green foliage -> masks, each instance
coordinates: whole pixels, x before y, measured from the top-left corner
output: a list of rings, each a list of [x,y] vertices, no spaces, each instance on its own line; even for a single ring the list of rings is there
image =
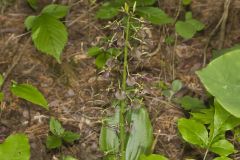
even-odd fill
[[[28,139],[26,135],[22,134],[12,134],[1,144],[0,145],[0,159],[3,160],[30,160],[30,147]]]
[[[183,5],[190,5],[192,1],[193,0],[182,0]]]
[[[202,70],[197,72],[197,73],[208,92],[212,94],[216,99],[228,112],[237,117],[240,117],[240,86],[239,88],[240,74],[238,74],[238,73],[240,69],[240,50],[236,50],[228,53],[212,61],[207,67]]]
[[[149,118],[148,113],[144,107],[141,107],[141,108],[134,110],[133,111],[131,115],[131,129],[127,144],[126,149],[126,159],[129,160],[135,160],[139,158],[141,154],[148,154],[151,152],[151,148],[153,141],[153,131],[150,119]]]
[[[26,28],[32,32],[32,39],[36,48],[40,51],[44,53],[48,54],[52,56],[60,63],[60,57],[65,45],[66,45],[68,33],[66,28],[62,22],[58,19],[65,17],[68,11],[68,7],[67,6],[52,4],[50,5],[49,5],[44,8],[39,16],[30,16],[26,18],[25,23]]]
[[[233,160],[230,158],[226,157],[222,156],[224,157],[219,157],[212,159],[215,160]]]
[[[2,75],[0,73],[0,87],[1,87],[4,81],[4,79]],[[4,93],[2,92],[0,92],[0,103],[2,101],[4,97]]]
[[[169,159],[161,155],[152,154],[147,156],[145,155],[141,155],[139,160],[167,160]]]
[[[47,100],[44,97],[40,91],[36,88],[31,85],[27,84],[18,84],[14,82],[11,87],[11,92],[16,96],[21,98],[38,105],[43,107],[44,108],[48,110],[49,109]]]
[[[32,8],[35,10],[37,9],[37,6],[38,0],[27,0],[28,3],[31,7]]]
[[[80,135],[76,133],[69,131],[65,131],[65,129],[64,129],[59,121],[52,117],[51,116],[50,123],[50,130],[52,134],[53,135],[48,135],[46,143],[47,148],[49,149],[53,149],[61,147],[63,141],[67,143],[72,143],[80,138]]]
[[[65,156],[61,159],[64,160],[77,160],[77,159],[71,156]]]
[[[180,98],[176,101],[186,110],[192,110],[201,109],[205,108],[205,106],[203,102],[196,98],[194,98],[189,96],[185,96]]]
[[[178,121],[178,127],[181,134],[184,140],[199,147],[204,148],[221,156],[225,156],[225,157],[235,152],[235,150],[233,144],[226,140],[225,137],[225,132],[233,129],[240,124],[240,119],[233,116],[227,112],[216,102],[215,103],[214,107],[214,111],[212,114],[212,109],[205,110],[205,113],[201,112],[202,116],[198,116],[198,118],[194,117],[195,115],[189,119],[187,119],[183,118]],[[201,117],[205,118],[206,117],[210,117],[207,122],[203,119],[201,123]],[[211,114],[207,114],[207,111],[211,112],[209,113]],[[208,133],[208,127],[210,131]],[[213,116],[208,116],[211,115]]]
[[[91,47],[93,48],[89,48],[88,53],[88,55],[92,57],[96,57],[95,63],[98,68],[101,69],[105,66],[107,61],[111,58],[116,57],[121,53],[118,49],[114,48],[109,48],[108,50],[104,50],[98,47]]]
[[[175,24],[175,29],[177,33],[181,36],[186,39],[190,39],[191,38],[199,31],[203,30],[204,28],[204,24],[197,20],[193,18],[191,12],[187,12],[185,16],[185,21],[177,21],[176,26]]]
[[[170,88],[168,89],[163,89],[163,90],[162,94],[166,97],[167,97],[169,101],[172,100],[172,99],[174,95],[175,94],[179,91],[180,91],[183,85],[181,81],[179,80],[174,80],[172,83]]]

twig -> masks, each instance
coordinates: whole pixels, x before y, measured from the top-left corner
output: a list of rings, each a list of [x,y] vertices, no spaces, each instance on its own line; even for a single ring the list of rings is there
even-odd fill
[[[13,70],[19,62],[24,54],[27,47],[31,39],[31,37],[29,37],[27,41],[24,45],[23,48],[22,48],[20,53],[14,56],[13,61],[11,65],[7,70],[4,75],[2,86],[1,85],[0,91],[2,91],[4,85],[9,76]]]

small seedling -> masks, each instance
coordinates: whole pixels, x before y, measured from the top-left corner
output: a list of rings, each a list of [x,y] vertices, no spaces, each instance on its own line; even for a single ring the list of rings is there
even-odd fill
[[[171,101],[173,97],[177,92],[181,90],[182,86],[183,86],[181,81],[179,80],[174,80],[172,83],[170,88],[168,89],[164,89],[162,93],[165,97],[167,97],[169,101]]]
[[[48,149],[53,149],[61,147],[63,142],[70,143],[72,143],[80,138],[80,135],[76,133],[69,131],[67,131],[64,129],[59,121],[52,117],[51,116],[50,123],[50,130],[51,134],[47,137],[46,145]]]

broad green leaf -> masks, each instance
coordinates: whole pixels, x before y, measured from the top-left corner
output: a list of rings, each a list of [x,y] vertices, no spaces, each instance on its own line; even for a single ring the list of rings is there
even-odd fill
[[[50,128],[50,130],[54,135],[59,136],[63,135],[64,131],[64,129],[59,121],[52,117],[51,117],[49,126]]]
[[[136,1],[136,5],[139,6],[144,6],[142,7],[146,6],[150,6],[153,5],[156,1],[157,0],[130,0],[130,6],[133,5]]]
[[[80,138],[80,135],[77,133],[76,133],[69,131],[65,131],[62,136],[62,137],[65,142],[72,143]]]
[[[31,7],[32,8],[35,10],[37,9],[37,5],[38,1],[36,0],[27,0],[28,3]]]
[[[225,110],[226,110],[233,115],[240,118],[240,84],[239,86],[240,78],[240,74],[238,74],[240,69],[240,50],[236,50],[228,53],[212,61],[207,67],[202,70],[197,72],[197,73],[208,92],[212,94]]]
[[[212,107],[208,109],[204,109],[196,110],[189,113],[192,115],[192,119],[196,120],[197,121],[202,123],[203,124],[209,124],[213,122],[214,112],[214,108]]]
[[[174,80],[172,83],[172,87],[171,88],[173,92],[174,90],[174,93],[178,92],[182,87],[183,86],[181,81],[179,80]]]
[[[221,156],[227,156],[235,152],[235,150],[233,144],[232,144],[228,141],[224,139],[220,140],[216,142],[211,145],[210,150],[211,151]]]
[[[120,8],[120,6],[114,6],[110,4],[112,3],[104,3],[102,7],[101,5],[101,8],[97,11],[96,16],[97,18],[102,19],[110,19],[118,15]]]
[[[181,36],[186,39],[189,39],[193,37],[196,32],[197,32],[195,28],[192,24],[182,21],[177,21],[176,26],[175,24],[175,29],[177,33]]]
[[[153,131],[150,119],[149,118],[148,113],[144,107],[142,107],[138,109],[132,111],[131,120],[131,128],[130,133],[127,144],[126,149],[126,159],[129,160],[137,160],[141,154],[149,154],[150,152],[153,141]]]
[[[195,19],[189,19],[185,21],[187,22],[185,23],[188,23],[192,25],[193,26],[195,26],[193,27],[197,30],[195,31],[200,31],[204,29],[205,25],[201,22]]]
[[[152,154],[148,156],[144,155],[141,155],[139,160],[168,160],[168,158],[164,157],[165,156],[154,154]]]
[[[49,15],[54,17],[58,19],[61,18],[65,17],[67,14],[69,10],[69,7],[67,6],[55,4],[50,4],[43,8],[42,13],[43,14],[49,14]]]
[[[48,103],[40,91],[36,88],[31,85],[27,84],[19,84],[13,83],[11,87],[11,92],[16,96],[26,100],[33,103],[41,106],[46,109],[50,109],[48,107]]]
[[[119,107],[117,107],[115,111],[115,113],[114,117],[106,118],[108,119],[104,120],[101,130],[99,141],[100,146],[100,150],[107,153],[111,153],[104,158],[107,160],[116,160],[116,158],[114,158],[115,154],[117,154],[119,150],[119,139],[117,133],[117,126],[119,122]]]
[[[212,159],[214,160],[233,160],[231,158],[225,157],[218,157],[216,158]]]
[[[190,5],[192,1],[193,0],[182,0],[183,5]]]
[[[3,160],[30,160],[30,148],[29,141],[26,135],[22,134],[12,134],[1,144],[0,145],[0,159]]]
[[[48,54],[52,56],[60,63],[60,56],[63,50],[65,45],[66,45],[67,39],[68,34],[66,28],[63,23],[58,20],[54,17],[49,15],[50,14],[43,14],[35,18],[32,28],[32,37],[35,47],[42,52]]]
[[[154,7],[138,7],[136,10],[136,14],[137,14],[142,17],[154,24],[156,24],[160,25],[172,23],[174,20],[165,13],[165,12],[158,8]]]
[[[65,156],[61,159],[64,160],[77,160],[77,159],[71,156]]]
[[[178,120],[178,128],[184,140],[192,144],[197,145],[201,147],[206,147],[208,143],[208,132],[204,125],[203,124],[198,122],[194,120],[182,118]]]
[[[4,79],[2,75],[0,73],[0,87],[1,87],[4,81]]]
[[[102,50],[98,47],[92,47],[88,49],[88,56],[93,56],[91,57],[96,56],[102,52]]]
[[[214,50],[212,54],[214,54],[212,56],[212,60],[219,57],[220,56],[221,56],[227,53],[232,51],[239,50],[240,48],[240,44],[237,44],[232,47],[230,48],[227,48],[219,50]]]
[[[196,98],[194,98],[189,96],[185,96],[180,98],[179,98],[177,102],[186,110],[193,110],[206,108],[206,107],[202,101]]]
[[[192,14],[192,12],[186,12],[185,15],[185,20],[189,20],[193,19]]]
[[[62,141],[60,137],[56,136],[52,135],[54,136],[50,136],[50,134],[47,138],[46,145],[48,149],[53,149],[61,147],[62,143]]]
[[[29,16],[25,19],[24,24],[28,31],[29,30],[32,28],[34,21],[36,18],[36,16]]]
[[[217,141],[219,137],[217,136],[224,134],[225,134],[226,131],[231,130],[240,124],[240,119],[235,117],[230,114],[225,110],[216,102],[215,105],[215,110],[213,122],[210,126],[210,137],[212,142]]]
[[[111,56],[107,53],[104,53],[104,52],[100,54],[96,57],[95,63],[97,67],[101,69],[102,68],[104,67],[107,61]]]

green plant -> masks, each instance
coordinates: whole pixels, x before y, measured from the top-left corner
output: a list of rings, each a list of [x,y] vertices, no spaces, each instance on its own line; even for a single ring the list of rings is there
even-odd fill
[[[77,160],[77,159],[71,156],[63,156],[61,160]]]
[[[30,158],[30,147],[28,139],[26,135],[22,134],[13,134],[8,137],[7,138],[1,145],[0,143],[0,156],[1,160],[29,160]]]
[[[167,97],[169,101],[172,100],[173,96],[179,91],[181,90],[183,85],[181,81],[179,80],[174,80],[172,83],[170,88],[162,87],[162,91],[163,89],[162,94],[166,97]]]
[[[53,149],[61,147],[63,141],[67,143],[72,143],[80,138],[80,135],[76,133],[70,131],[66,131],[62,126],[60,122],[55,119],[56,118],[51,117],[49,127],[50,125],[50,129],[51,135],[48,135],[46,143],[47,148],[49,149]]]
[[[61,62],[60,57],[63,50],[67,42],[68,36],[67,30],[64,24],[59,20],[67,15],[69,8],[66,6],[54,4],[50,4],[42,9],[40,15],[36,16],[28,16],[25,21],[25,25],[28,31],[29,30],[30,30],[32,35],[32,39],[36,48],[40,51],[44,53],[48,54],[54,57],[59,63]],[[30,0],[29,3],[34,9],[35,7],[35,1]]]
[[[140,160],[169,160],[167,158],[161,155],[152,154],[148,156],[144,155],[142,155],[140,156]]]

